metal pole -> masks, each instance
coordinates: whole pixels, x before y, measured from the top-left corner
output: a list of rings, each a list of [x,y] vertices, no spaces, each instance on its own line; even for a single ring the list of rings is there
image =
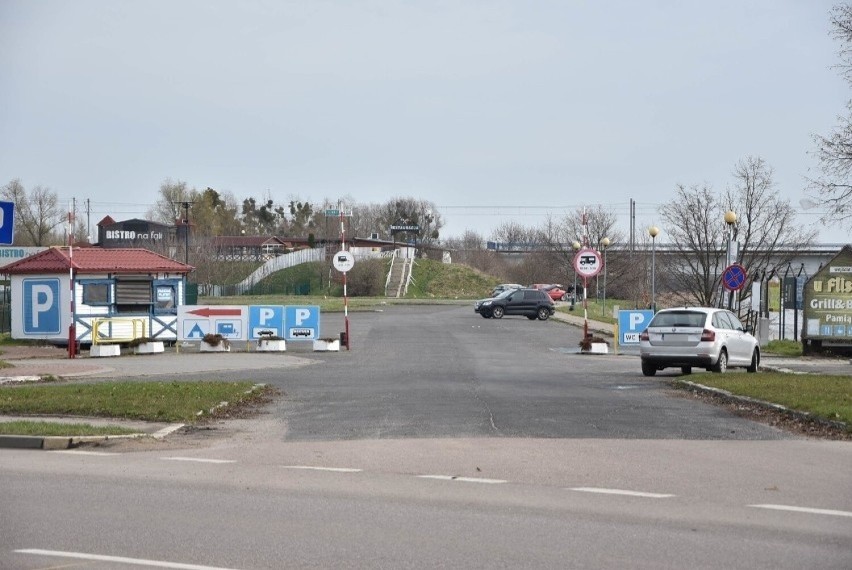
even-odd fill
[[[652,236],[652,266],[651,285],[652,295],[651,304],[651,308],[652,312],[656,313],[655,292],[655,237],[657,236]]]
[[[607,248],[605,245],[604,250],[604,270],[603,299],[602,316],[605,316],[606,312],[606,295],[607,273],[607,264],[606,260],[607,254]]]

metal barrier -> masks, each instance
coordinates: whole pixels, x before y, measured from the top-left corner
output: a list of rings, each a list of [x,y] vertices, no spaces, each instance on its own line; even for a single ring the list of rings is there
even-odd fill
[[[92,320],[92,344],[122,343],[129,342],[138,338],[144,338],[146,335],[146,323],[147,319],[141,318],[118,317],[114,318],[97,318]],[[103,326],[107,326],[106,334],[101,334],[100,330]]]

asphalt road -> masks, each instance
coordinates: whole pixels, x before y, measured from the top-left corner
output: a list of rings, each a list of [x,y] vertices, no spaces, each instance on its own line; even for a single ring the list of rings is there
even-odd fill
[[[257,417],[225,421],[160,442],[122,442],[66,452],[0,451],[0,567],[5,568],[304,568],[852,568],[852,446],[846,442],[803,439],[736,416],[668,388],[664,378],[643,378],[636,357],[577,355],[580,331],[560,323],[522,319],[482,320],[468,307],[390,307],[382,312],[351,315],[352,351],[339,353],[287,352],[299,365],[278,368],[182,374],[182,378],[243,378],[273,383],[282,396]],[[322,325],[326,333],[342,326],[342,315],[330,315]]]

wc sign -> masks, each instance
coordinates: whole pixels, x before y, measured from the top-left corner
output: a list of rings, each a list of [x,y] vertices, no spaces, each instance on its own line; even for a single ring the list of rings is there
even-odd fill
[[[22,283],[23,287],[23,331],[25,335],[55,335],[61,333],[60,291],[60,280],[56,278],[48,279],[24,279]]]
[[[638,345],[640,341],[639,336],[647,327],[654,315],[653,310],[619,310],[619,344],[623,346]]]

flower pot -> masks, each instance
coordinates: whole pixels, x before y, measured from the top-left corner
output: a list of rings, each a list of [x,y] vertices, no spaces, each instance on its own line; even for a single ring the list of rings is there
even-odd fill
[[[200,342],[199,352],[230,352],[230,344],[221,343],[216,345],[211,345],[205,342]]]
[[[591,347],[587,352],[593,354],[608,354],[608,343],[591,343]]]
[[[340,343],[339,339],[318,339],[313,341],[313,351],[340,351]]]
[[[257,342],[257,352],[282,352],[286,351],[286,341],[282,339],[271,340],[265,339],[259,339]]]

